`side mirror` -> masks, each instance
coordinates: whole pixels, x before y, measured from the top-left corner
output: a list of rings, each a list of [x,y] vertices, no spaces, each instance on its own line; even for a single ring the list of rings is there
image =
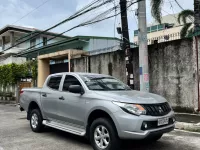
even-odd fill
[[[84,94],[84,90],[83,90],[82,86],[78,85],[70,85],[69,88],[69,92],[79,94]]]

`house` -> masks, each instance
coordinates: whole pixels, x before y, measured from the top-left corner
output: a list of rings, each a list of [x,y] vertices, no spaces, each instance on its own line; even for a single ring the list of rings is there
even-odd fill
[[[111,52],[121,50],[121,40],[117,38],[113,37],[108,37],[88,36],[76,36],[74,37],[50,44],[44,46],[38,47],[24,51],[21,52],[16,55],[19,57],[25,57],[28,59],[38,58],[38,85],[41,86],[46,77],[50,74],[55,73],[64,72],[68,72],[73,71],[73,66],[71,66],[70,61],[72,59],[79,57],[89,57],[90,55],[94,55]]]
[[[147,30],[148,34],[147,35],[148,46],[149,45],[156,43],[159,43],[169,41],[176,40],[181,38],[180,33],[183,26],[183,22],[182,21],[179,25],[178,18],[178,14],[169,14],[171,15],[163,16],[162,19],[162,24],[161,24],[156,21],[148,25]],[[134,38],[133,40],[135,45],[138,45],[138,30],[135,30],[134,33]],[[187,21],[188,23],[192,21],[189,18]]]
[[[12,25],[8,25],[0,29],[0,65],[8,64],[13,63],[18,63],[18,64],[22,63],[26,61],[26,58],[24,57],[13,57],[13,55],[23,51],[31,47],[34,48],[35,48],[46,45],[63,40],[64,39],[68,39],[69,37],[50,32],[46,32],[42,34],[40,34],[38,33],[42,32],[41,30],[33,28],[28,27],[16,26]],[[56,38],[50,41],[47,40],[49,39],[56,36],[58,36]],[[29,40],[26,39],[28,39],[34,36],[35,36],[33,39]],[[28,40],[26,42],[22,42],[26,40]],[[35,35],[39,34],[36,36]]]

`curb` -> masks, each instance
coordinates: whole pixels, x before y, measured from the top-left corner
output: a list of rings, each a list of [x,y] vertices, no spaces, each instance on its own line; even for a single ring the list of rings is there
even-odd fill
[[[14,105],[12,106],[16,105],[15,106],[18,104],[14,101],[0,101],[0,104],[3,105]]]
[[[176,122],[175,128],[181,130],[191,131],[194,132],[200,132],[200,123],[196,124],[190,123],[180,122]]]

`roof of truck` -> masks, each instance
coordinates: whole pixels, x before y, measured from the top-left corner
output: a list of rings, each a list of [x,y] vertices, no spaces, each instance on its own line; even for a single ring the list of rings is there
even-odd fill
[[[64,72],[60,73],[52,74],[53,76],[56,75],[70,74],[73,75],[73,74],[76,75],[88,75],[92,76],[96,75],[100,76],[98,75],[105,76],[110,76],[108,75],[103,74],[91,73],[77,72]]]

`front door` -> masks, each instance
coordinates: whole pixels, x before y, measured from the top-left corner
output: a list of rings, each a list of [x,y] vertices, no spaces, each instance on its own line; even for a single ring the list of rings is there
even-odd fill
[[[85,100],[84,95],[71,93],[68,90],[70,85],[81,85],[81,84],[77,78],[75,76],[71,75],[66,75],[65,80],[64,78],[63,86],[60,92],[60,99],[58,103],[58,115],[60,119],[60,121],[64,122],[64,123],[78,126],[83,127],[84,125],[85,109]]]
[[[43,111],[44,114],[47,119],[52,120],[57,120],[58,116],[57,115],[57,105],[59,98],[59,89],[62,77],[62,75],[57,75],[59,76],[53,76],[48,79],[47,86],[42,89],[41,94],[41,100]]]

